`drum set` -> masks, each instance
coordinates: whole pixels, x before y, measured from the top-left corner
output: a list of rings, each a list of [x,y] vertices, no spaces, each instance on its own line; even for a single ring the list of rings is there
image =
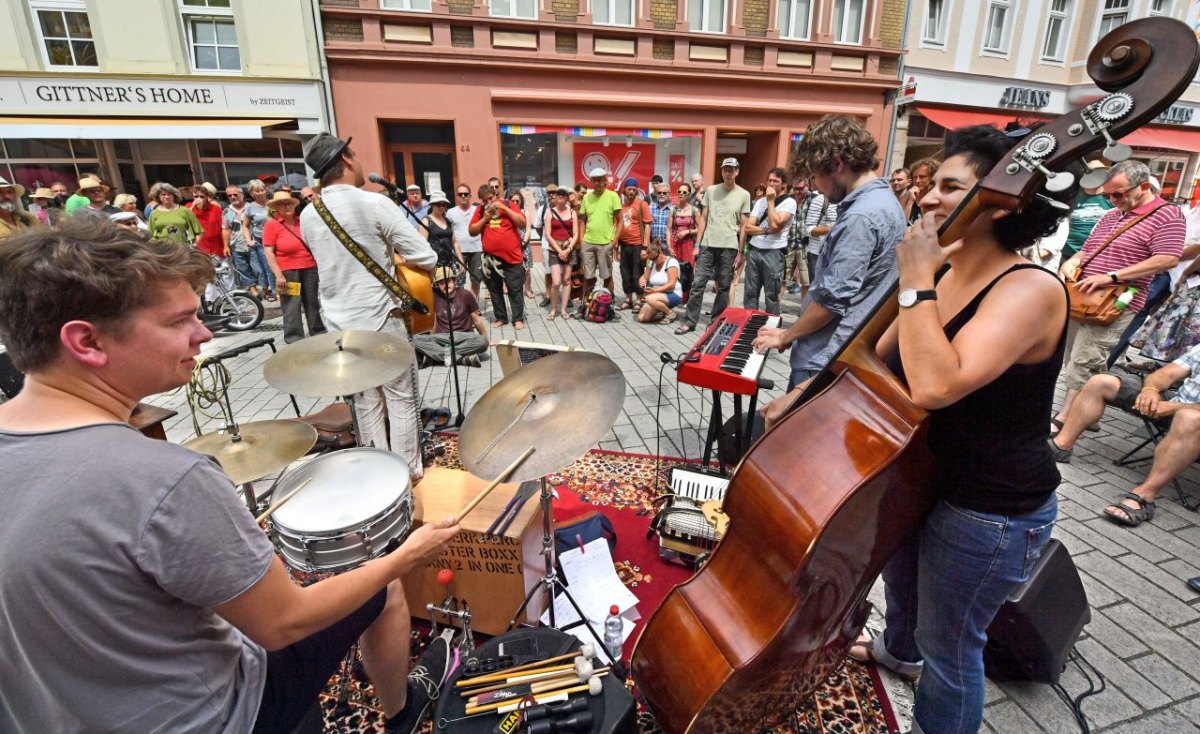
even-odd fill
[[[189,439],[184,445],[218,459],[236,484],[242,485],[252,512],[260,513],[282,558],[295,570],[308,573],[335,573],[354,568],[399,546],[411,531],[414,502],[408,464],[397,454],[374,447],[357,447],[320,455],[289,468],[317,443],[313,427],[290,419],[237,424],[230,410],[226,430]],[[554,595],[565,594],[581,618],[587,619],[555,572],[551,526],[553,493],[545,477],[568,466],[594,446],[611,428],[623,406],[626,382],[618,366],[605,356],[586,352],[563,352],[544,357],[502,379],[481,397],[461,428],[458,453],[466,471],[490,484],[457,514],[460,521],[500,483],[540,480],[545,574],[528,593],[509,626],[513,626],[539,589],[549,593],[550,624],[554,627]],[[361,436],[350,395],[380,386],[404,373],[416,359],[413,347],[403,338],[380,332],[342,331],[312,337],[284,347],[265,363],[264,376],[269,385],[283,392],[310,397],[343,397],[350,403],[356,436]],[[282,472],[261,498],[254,495],[251,482]],[[271,503],[263,512],[261,505],[268,497]]]

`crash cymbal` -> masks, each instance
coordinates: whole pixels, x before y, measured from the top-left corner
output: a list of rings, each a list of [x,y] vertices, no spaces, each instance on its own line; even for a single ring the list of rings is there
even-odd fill
[[[536,449],[507,480],[514,483],[539,478],[568,466],[596,444],[611,428],[624,403],[625,381],[619,367],[609,358],[589,352],[561,352],[540,359],[516,371],[490,388],[476,404],[467,417],[459,436],[459,459],[468,472],[482,479],[491,481],[532,445]]]
[[[310,337],[284,347],[264,364],[264,377],[271,386],[282,392],[311,397],[331,397],[351,395],[382,385],[403,373],[415,361],[415,350],[404,338],[388,333],[365,331],[340,331]]]
[[[244,484],[282,470],[292,462],[306,454],[316,444],[317,432],[311,425],[294,420],[272,420],[241,424],[238,428],[238,436],[225,432],[205,434],[186,441],[183,445],[193,450],[216,458],[235,484]]]

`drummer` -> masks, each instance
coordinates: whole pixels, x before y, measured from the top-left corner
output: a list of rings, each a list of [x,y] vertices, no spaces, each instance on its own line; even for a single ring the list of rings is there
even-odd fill
[[[458,530],[452,519],[418,528],[397,551],[305,588],[295,585],[216,461],[174,444],[144,437],[127,423],[139,399],[186,384],[202,344],[212,337],[197,318],[197,290],[213,276],[207,256],[93,221],[83,225],[66,220],[58,230],[34,230],[8,239],[0,253],[0,339],[26,377],[22,393],[0,407],[0,508],[0,660],[0,732],[170,731],[177,732],[290,732],[305,715],[353,642],[360,639],[364,664],[387,717],[387,731],[415,732],[449,671],[448,642],[439,637],[410,673],[408,664],[410,615],[399,580],[408,570],[434,559]]]

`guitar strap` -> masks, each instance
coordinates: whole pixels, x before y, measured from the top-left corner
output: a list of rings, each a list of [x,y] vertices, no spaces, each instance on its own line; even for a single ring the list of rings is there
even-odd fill
[[[388,273],[355,242],[336,220],[321,199],[317,198],[312,204],[324,222],[342,245],[382,284],[400,301],[402,309],[425,315],[429,313],[428,307],[408,293],[398,281]]]

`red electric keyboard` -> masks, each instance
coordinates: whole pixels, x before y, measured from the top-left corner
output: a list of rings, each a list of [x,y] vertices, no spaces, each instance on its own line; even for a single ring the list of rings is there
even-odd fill
[[[703,388],[740,395],[755,395],[760,387],[758,380],[765,363],[766,355],[755,352],[752,343],[761,327],[780,327],[782,317],[755,310],[736,308],[726,308],[687,354],[677,372],[677,381]]]

